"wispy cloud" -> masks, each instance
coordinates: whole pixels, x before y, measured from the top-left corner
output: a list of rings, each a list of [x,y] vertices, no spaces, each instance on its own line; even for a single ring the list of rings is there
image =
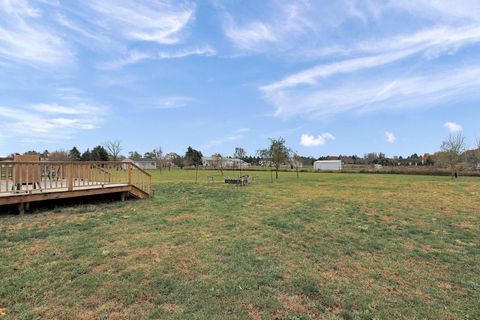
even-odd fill
[[[325,87],[321,85],[317,85],[302,87],[295,90],[273,90],[265,94],[266,99],[276,107],[276,115],[282,117],[288,117],[301,115],[321,118],[341,113],[354,111],[360,113],[382,110],[417,108],[422,108],[442,103],[450,98],[461,96],[469,91],[471,97],[478,95],[480,84],[480,65],[432,72],[427,75],[408,76],[402,77],[383,76],[378,78],[366,78],[360,83],[353,78],[342,82],[333,87]]]
[[[27,139],[32,142],[36,140],[41,141],[56,141],[74,138],[78,132],[98,128],[109,109],[101,105],[70,96],[62,101],[69,104],[45,103],[23,106],[0,106],[0,125],[4,130],[4,134],[8,137]]]
[[[221,138],[217,138],[210,141],[204,145],[203,144],[202,149],[210,149],[214,147],[222,145],[226,143],[240,140],[244,138],[245,136],[250,130],[249,128],[241,128],[230,133]]]
[[[102,19],[97,22],[102,27],[107,28],[112,32],[117,32],[129,40],[153,42],[165,45],[169,45],[178,43],[182,40],[181,36],[181,32],[194,17],[195,9],[194,5],[189,2],[183,1],[152,1],[134,2],[126,0],[98,1],[87,1],[87,3],[94,11],[100,15]]]
[[[193,100],[192,98],[183,96],[172,96],[174,97],[170,97],[162,98],[157,101],[153,103],[153,107],[159,109],[172,109],[181,108],[189,105]]]
[[[269,42],[273,43],[278,41],[273,31],[270,27],[263,23],[258,21],[253,21],[241,27],[234,23],[231,17],[229,17],[225,28],[225,32],[228,37],[239,47],[243,49],[252,50],[258,49],[259,45],[265,42]]]
[[[457,133],[461,132],[463,130],[462,126],[457,123],[453,122],[446,122],[444,125],[444,127],[448,129],[450,133],[454,134]]]
[[[386,141],[389,143],[394,143],[396,140],[397,139],[395,134],[392,132],[386,131],[385,133]]]
[[[154,53],[135,50],[129,52],[125,57],[114,60],[100,65],[100,69],[119,69],[124,67],[128,65],[135,64],[145,60],[157,60],[178,59],[187,57],[192,56],[212,56],[216,54],[216,50],[208,46],[203,46],[203,47],[183,49],[181,50],[168,52],[166,51],[159,51]]]
[[[351,73],[371,68],[375,68],[398,61],[419,53],[424,53],[426,58],[430,58],[466,45],[480,42],[480,26],[472,26],[472,27],[452,29],[453,28],[436,28],[427,30],[410,35],[395,37],[392,39],[382,41],[363,43],[350,49],[337,48],[336,50],[330,50],[328,54],[332,54],[336,51],[350,54],[381,53],[376,55],[351,59],[318,66],[296,73],[276,82],[260,87],[264,91],[270,91],[293,87],[304,84],[312,85],[317,83],[318,80],[336,75],[342,73]]]
[[[330,133],[323,133],[323,134],[316,136],[308,134],[302,134],[301,136],[300,143],[302,146],[309,147],[313,147],[323,145],[328,141],[331,140],[335,140],[335,137]]]
[[[5,0],[0,2],[0,15],[3,17],[0,20],[0,59],[5,59],[11,61],[25,63],[36,67],[58,65],[65,65],[73,61],[74,57],[73,51],[62,38],[58,33],[44,25],[41,21],[43,13],[38,9],[32,6],[25,0],[11,1]]]

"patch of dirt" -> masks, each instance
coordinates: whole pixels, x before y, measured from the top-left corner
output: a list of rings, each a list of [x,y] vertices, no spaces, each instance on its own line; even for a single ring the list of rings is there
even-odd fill
[[[184,307],[180,305],[178,305],[171,303],[165,303],[163,304],[162,305],[162,309],[167,312],[169,313],[182,314],[184,311]]]
[[[384,215],[380,216],[380,219],[383,221],[387,222],[391,222],[395,221],[395,219],[391,217],[387,216],[382,216]]]
[[[180,215],[179,215],[167,218],[167,220],[173,222],[188,219],[194,219],[197,217],[193,214],[182,214]]]
[[[471,223],[466,221],[463,221],[455,225],[456,226],[464,229],[468,229],[471,230],[475,228],[476,226]]]
[[[283,306],[286,310],[301,314],[309,314],[310,310],[305,306],[302,303],[299,296],[293,296],[282,294],[278,297],[280,301],[281,303],[282,301]]]
[[[251,303],[245,303],[244,306],[251,320],[261,320],[261,317],[262,313],[259,307]]]

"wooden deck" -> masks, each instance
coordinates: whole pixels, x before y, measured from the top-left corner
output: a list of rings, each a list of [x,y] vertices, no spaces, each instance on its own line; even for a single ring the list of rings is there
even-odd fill
[[[129,195],[138,198],[148,198],[152,195],[151,178],[150,174],[139,168],[132,163],[124,162],[40,162],[36,161],[28,162],[17,162],[0,162],[0,209],[6,205],[18,205],[21,213],[28,209],[31,202],[44,201],[53,201],[57,199],[63,199],[108,194],[120,194],[122,199]]]

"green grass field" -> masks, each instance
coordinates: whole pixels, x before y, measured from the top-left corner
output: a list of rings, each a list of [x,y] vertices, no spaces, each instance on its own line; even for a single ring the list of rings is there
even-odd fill
[[[463,178],[456,182],[444,177],[343,174],[309,174],[280,173],[280,179],[271,184],[269,173],[259,172],[261,183],[242,188],[222,185],[220,174],[212,171],[199,171],[199,184],[194,184],[195,171],[177,171],[154,173],[156,194],[154,199],[57,208],[24,216],[0,216],[0,319],[335,319],[480,319],[480,179]],[[215,183],[208,186],[206,175],[215,175]]]

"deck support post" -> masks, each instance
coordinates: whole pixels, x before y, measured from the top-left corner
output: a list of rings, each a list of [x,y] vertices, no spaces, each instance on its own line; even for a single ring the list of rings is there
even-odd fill
[[[124,202],[128,196],[128,193],[126,192],[122,192],[120,196],[121,196],[121,201]]]
[[[26,210],[26,204],[24,203],[19,203],[18,208],[19,213],[20,215],[24,215]]]

